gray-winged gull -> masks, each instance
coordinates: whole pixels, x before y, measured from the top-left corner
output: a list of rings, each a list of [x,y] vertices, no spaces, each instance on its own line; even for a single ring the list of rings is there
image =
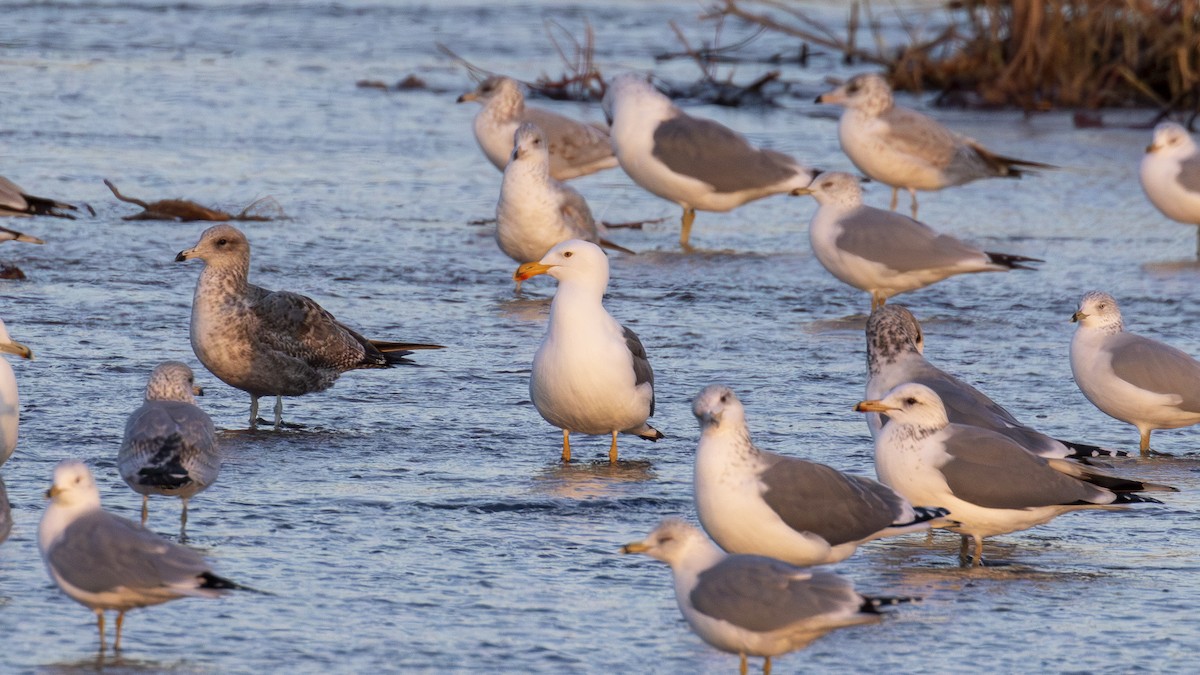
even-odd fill
[[[509,161],[513,148],[513,136],[519,124],[529,122],[538,125],[548,137],[551,175],[558,180],[567,180],[617,166],[608,132],[602,126],[580,122],[547,110],[527,105],[519,85],[514,79],[503,76],[492,76],[481,81],[475,90],[459,97],[456,102],[479,101],[482,107],[475,116],[473,125],[475,138],[489,161],[502,171]]]
[[[286,291],[270,291],[249,282],[250,244],[242,232],[228,223],[205,229],[195,247],[179,252],[176,262],[199,258],[205,263],[195,289],[190,326],[191,346],[202,364],[220,380],[251,395],[250,428],[256,428],[259,397],[276,396],[274,428],[282,427],[282,397],[322,391],[330,387],[346,371],[365,368],[386,368],[409,362],[403,357],[418,349],[441,349],[440,345],[369,340],[341,323],[309,297]]]
[[[38,547],[50,577],[67,596],[96,612],[101,652],[105,647],[104,611],[117,610],[115,649],[119,651],[125,612],[131,609],[153,605],[184,597],[216,598],[232,589],[250,590],[215,574],[198,553],[168,541],[130,521],[101,510],[99,493],[90,471],[83,463],[75,460],[64,460],[55,467],[53,484],[46,494],[51,501],[43,515],[38,529]]]
[[[763,556],[724,553],[698,529],[680,519],[666,519],[643,540],[624,545],[621,553],[643,553],[671,566],[677,603],[690,628],[703,640],[719,650],[739,655],[741,675],[747,672],[747,656],[764,656],[763,674],[770,674],[772,657],[800,649],[834,629],[881,622],[880,606],[912,600],[908,598],[872,598],[856,593],[851,582],[835,573],[820,569],[808,569]]]
[[[143,404],[128,417],[117,461],[118,470],[125,482],[136,492],[142,495],[141,525],[145,526],[148,515],[148,500],[150,493],[180,497],[182,501],[180,539],[185,539],[189,498],[211,486],[220,471],[221,458],[216,441],[213,422],[205,412],[195,405],[194,395],[202,391],[195,385],[192,369],[182,362],[169,361],[156,366],[149,378]]]
[[[1167,217],[1185,224],[1200,225],[1200,150],[1193,139],[1181,125],[1169,121],[1158,124],[1154,130],[1152,143],[1148,146],[1140,164],[1139,173],[1140,184],[1151,203]],[[1200,229],[1197,238],[1197,255],[1200,256]]]
[[[627,72],[611,81],[602,103],[610,121],[614,147],[622,168],[642,188],[683,208],[680,245],[689,248],[690,232],[696,210],[725,212],[753,200],[807,186],[813,179],[814,171],[801,165],[786,154],[754,147],[742,135],[715,121],[688,115],[639,75]]]
[[[65,211],[78,211],[77,207],[71,204],[29,194],[22,188],[3,176],[0,176],[0,217],[7,216],[20,216],[43,215],[71,219],[76,217]],[[42,243],[38,240],[33,243]]]
[[[868,478],[846,474],[825,465],[763,451],[752,443],[743,405],[731,389],[723,385],[709,385],[694,398],[693,411],[702,429],[694,466],[694,497],[700,522],[711,537],[727,552],[768,556],[796,565],[817,565],[838,562],[850,556],[862,544],[870,540],[945,526],[947,511],[927,502],[917,508],[889,487]]]
[[[859,74],[843,85],[818,97],[816,103],[842,104],[846,108],[840,118],[838,132],[840,146],[857,168],[872,179],[892,187],[891,210],[897,209],[898,189],[903,188],[910,192],[912,217],[918,216],[917,190],[931,191],[990,177],[1020,178],[1026,169],[1055,169],[1052,165],[996,155],[974,140],[952,131],[931,117],[895,104],[891,87],[879,74]]]
[[[858,402],[856,411],[886,413],[891,419],[875,440],[875,465],[880,480],[915,503],[936,503],[948,508],[957,524],[947,528],[962,535],[959,564],[968,565],[968,537],[974,538],[974,565],[982,566],[983,538],[1027,529],[1073,510],[1114,508],[1126,504],[1160,501],[1130,492],[1114,492],[1071,474],[1085,467],[1064,459],[1046,459],[1035,455],[1007,437],[984,428],[949,423],[942,401],[930,387],[908,382],[893,389],[881,399]]]
[[[959,274],[983,272],[1004,272],[1013,269],[1033,269],[1025,264],[1042,261],[1024,256],[984,251],[949,235],[939,234],[927,225],[902,215],[864,205],[859,180],[847,173],[834,172],[820,175],[809,187],[793,190],[794,195],[812,195],[820,204],[809,225],[809,237],[813,251],[821,265],[841,281],[871,294],[873,309],[883,305],[887,299],[897,294],[918,289]]]
[[[522,281],[536,275],[547,274],[558,281],[545,336],[534,357],[529,386],[531,399],[540,414],[551,424],[563,430],[563,462],[571,460],[569,436],[572,431],[588,434],[611,434],[610,462],[617,462],[617,433],[628,433],[653,441],[664,436],[646,422],[654,413],[654,377],[644,347],[636,334],[616,321],[603,307],[602,301],[609,279],[609,266],[604,252],[595,244],[575,239],[557,245],[538,261],[522,264],[514,274],[514,280]]]

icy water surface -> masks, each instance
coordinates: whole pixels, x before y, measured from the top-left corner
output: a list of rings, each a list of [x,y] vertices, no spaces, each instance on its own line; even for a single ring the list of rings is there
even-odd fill
[[[528,79],[562,70],[542,26],[549,17],[576,31],[590,18],[603,72],[654,68],[653,53],[678,47],[667,23],[673,18],[698,42],[712,34],[695,23],[700,4],[635,2],[549,3],[173,3],[133,2],[9,3],[0,22],[2,173],[35,193],[91,203],[96,218],[16,222],[48,244],[2,246],[30,280],[2,283],[1,317],[38,358],[15,364],[23,405],[20,446],[3,469],[16,525],[0,551],[0,671],[66,673],[96,667],[94,617],[51,585],[36,552],[36,529],[53,465],[63,457],[82,457],[94,467],[107,509],[135,518],[140,499],[119,480],[114,462],[126,415],[138,406],[147,374],[162,359],[193,363],[227,455],[219,482],[191,503],[190,540],[225,575],[273,594],[182,601],[130,613],[116,672],[733,672],[737,657],[713,651],[688,631],[677,611],[666,566],[616,551],[669,515],[691,516],[691,463],[698,431],[689,401],[706,384],[725,381],[745,400],[755,438],[762,446],[872,475],[872,446],[864,421],[850,409],[863,393],[865,295],[837,283],[813,258],[806,237],[813,201],[775,196],[728,214],[699,213],[690,256],[676,250],[678,208],[642,192],[617,170],[575,182],[606,221],[668,216],[667,222],[611,237],[641,254],[613,257],[608,308],[642,336],[657,375],[659,444],[623,438],[621,467],[602,465],[607,439],[576,437],[577,465],[559,465],[560,433],[542,421],[527,398],[528,367],[544,328],[553,280],[535,279],[514,299],[511,262],[497,250],[488,227],[468,223],[491,216],[501,180],[469,135],[475,107],[452,103],[474,83],[433,48],[440,40],[480,64]],[[1071,381],[1067,355],[1076,300],[1090,288],[1108,289],[1122,302],[1129,326],[1199,355],[1197,268],[1163,264],[1190,258],[1196,233],[1162,218],[1142,197],[1134,173],[1149,130],[1075,130],[1067,116],[936,112],[942,119],[1002,152],[1068,167],[1024,182],[986,182],[923,197],[923,220],[988,248],[1046,259],[1041,271],[962,277],[900,298],[926,323],[927,355],[1053,435],[1136,450],[1136,431],[1095,411]],[[1198,430],[1156,432],[1155,445],[1176,458],[1121,462],[1121,470],[1181,487],[1164,506],[1064,516],[1050,524],[989,542],[993,571],[959,571],[954,537],[909,537],[867,546],[837,568],[865,592],[924,596],[923,604],[899,607],[882,625],[843,630],[777,662],[777,672],[1111,672],[1191,670],[1198,654],[1196,533]],[[262,285],[304,292],[369,337],[445,343],[446,351],[416,355],[423,367],[350,373],[325,393],[288,400],[286,413],[305,430],[246,432],[247,398],[198,367],[186,329],[198,263],[174,264],[174,254],[194,243],[205,225],[122,221],[137,208],[116,202],[100,182],[105,177],[144,200],[185,197],[231,211],[270,194],[290,218],[244,225],[253,245],[252,278]],[[809,103],[844,66],[830,55],[784,73],[810,87],[776,111],[693,108],[823,168],[850,168],[836,145],[834,114]],[[355,88],[356,79],[398,80],[414,72],[432,89],[401,94]],[[168,537],[178,532],[178,501],[153,499],[150,526]],[[544,103],[572,115],[601,120],[597,106]],[[695,78],[694,64],[660,66],[678,80]],[[870,185],[867,200],[885,206],[889,191]],[[742,64],[738,79],[755,77],[761,67]]]

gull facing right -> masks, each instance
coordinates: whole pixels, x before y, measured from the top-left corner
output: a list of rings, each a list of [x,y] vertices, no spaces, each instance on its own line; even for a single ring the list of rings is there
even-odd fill
[[[1070,348],[1070,360],[1074,380],[1084,395],[1105,414],[1136,426],[1140,435],[1139,449],[1144,456],[1150,454],[1150,435],[1153,430],[1178,428],[1200,423],[1200,363],[1185,352],[1160,342],[1125,331],[1122,315],[1114,297],[1102,291],[1090,291],[1083,296],[1071,320],[1078,323]]]
[[[809,237],[813,251],[819,262],[840,281],[872,294],[872,310],[884,305],[887,299],[897,294],[921,288],[958,274],[982,272],[1004,272],[1014,269],[1033,269],[1024,263],[1043,262],[1038,259],[1016,255],[983,251],[949,235],[939,234],[927,225],[905,216],[865,205],[859,180],[847,173],[835,172],[819,175],[810,186],[792,191],[793,195],[812,195],[820,205],[810,222]]]

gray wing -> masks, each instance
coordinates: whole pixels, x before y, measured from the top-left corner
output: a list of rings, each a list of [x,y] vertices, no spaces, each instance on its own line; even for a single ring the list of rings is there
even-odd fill
[[[694,608],[704,614],[749,630],[763,632],[777,630],[799,622],[861,606],[863,600],[853,589],[850,583],[835,574],[796,567],[775,559],[750,555],[730,555],[714,566],[700,573],[695,587],[688,596]]]
[[[653,392],[654,376],[645,350],[638,336],[630,328],[622,326],[627,347],[632,355],[635,378],[635,386],[639,386],[644,383],[649,383],[652,389],[652,395],[650,409],[651,417],[654,413],[655,403]]]
[[[7,178],[0,176],[0,207],[17,211],[25,211],[28,207],[28,203],[23,195],[23,190],[18,186]]]
[[[1123,332],[1113,336],[1105,349],[1112,353],[1111,365],[1117,377],[1145,390],[1161,394],[1176,394],[1184,399],[1177,405],[1179,409],[1193,412],[1200,411],[1200,363],[1184,352],[1168,345],[1138,335]]]
[[[609,134],[597,127],[542,109],[527,106],[521,121],[534,123],[546,134],[551,161],[551,172],[554,176],[559,174],[557,163],[572,167],[585,165],[600,161],[609,157],[614,157]]]
[[[585,199],[580,193],[568,186],[560,183],[556,186],[560,195],[559,209],[565,223],[572,233],[572,237],[586,240],[595,243],[598,239],[597,227],[590,209]]]
[[[285,291],[265,292],[252,307],[259,326],[256,336],[266,347],[299,360],[313,367],[343,370],[369,365],[384,366],[387,360],[362,336],[339,322],[329,313],[308,297]]]
[[[1023,426],[1011,413],[977,389],[953,376],[931,367],[930,371],[909,380],[929,387],[935,391],[943,401],[951,422],[988,428],[1002,428],[1008,425]]]
[[[1006,509],[1021,509],[1045,506],[1084,503],[1106,503],[1108,494],[1051,468],[1046,460],[1025,450],[1007,438],[990,431],[967,426],[951,425],[946,429],[951,432],[944,449],[949,456],[939,468],[953,494],[963,500],[984,507]]]
[[[847,475],[827,466],[802,460],[774,455],[774,461],[760,478],[766,487],[763,497],[767,504],[792,529],[812,533],[822,537],[832,546],[862,540],[892,525],[904,509],[905,501],[888,487],[868,479]]]
[[[1176,178],[1177,183],[1186,190],[1193,193],[1200,193],[1200,156],[1194,155],[1181,163],[1180,170]]]
[[[0,476],[0,543],[4,542],[10,534],[12,526],[11,505],[8,499],[3,478]]]
[[[160,588],[187,582],[210,569],[200,555],[190,549],[171,543],[127,520],[102,511],[96,511],[79,518],[68,526],[61,537],[46,553],[47,560],[55,572],[69,584],[91,593],[99,593],[123,587],[131,590]]]
[[[741,135],[714,121],[692,117],[680,112],[677,116],[660,123],[653,133],[653,155],[675,172],[686,175],[709,184],[718,192],[734,192],[765,187],[790,179],[800,170],[792,158],[778,152],[754,148]]]
[[[220,458],[215,439],[215,429],[210,417],[195,405],[177,401],[148,401],[128,418],[124,438],[118,456],[118,469],[127,482],[164,489],[178,489],[194,483],[207,486],[215,480],[220,468]]]
[[[952,267],[971,260],[978,260],[982,265],[988,259],[982,251],[948,235],[940,235],[924,224],[897,213],[864,206],[838,220],[841,231],[836,240],[837,247],[852,254],[883,265],[898,272]]]

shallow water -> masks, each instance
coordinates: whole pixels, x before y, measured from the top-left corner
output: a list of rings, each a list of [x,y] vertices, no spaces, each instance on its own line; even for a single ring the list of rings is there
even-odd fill
[[[96,218],[8,222],[47,240],[45,247],[8,244],[0,252],[28,272],[27,282],[3,282],[0,315],[37,360],[15,364],[23,406],[20,446],[3,469],[16,526],[0,550],[0,669],[15,672],[71,672],[96,668],[94,617],[51,585],[36,552],[36,529],[53,465],[63,457],[85,458],[95,469],[107,509],[135,518],[140,500],[118,478],[114,461],[123,428],[155,363],[178,358],[193,364],[227,456],[219,482],[192,502],[188,533],[220,573],[273,594],[184,601],[131,613],[116,671],[245,672],[292,671],[732,672],[737,658],[713,651],[688,632],[676,608],[665,565],[615,552],[669,515],[691,516],[691,461],[698,432],[689,401],[706,384],[725,381],[743,397],[759,445],[871,475],[872,447],[865,423],[851,408],[863,393],[865,295],[837,283],[813,259],[805,236],[812,200],[775,197],[726,214],[699,213],[690,256],[676,250],[678,209],[641,191],[617,170],[576,181],[596,212],[612,222],[666,216],[667,222],[611,237],[642,254],[614,257],[608,308],[641,335],[656,371],[660,443],[622,439],[622,466],[605,466],[606,438],[575,438],[576,466],[559,465],[560,433],[539,419],[526,394],[529,363],[543,331],[553,282],[539,277],[513,298],[510,261],[497,250],[487,227],[467,224],[492,214],[500,180],[469,134],[475,107],[452,104],[473,83],[432,47],[441,40],[480,64],[526,78],[561,70],[542,25],[550,17],[574,30],[591,18],[603,72],[652,68],[655,51],[678,48],[666,22],[676,20],[698,42],[712,33],[694,22],[699,5],[624,1],[503,7],[469,1],[396,7],[367,2],[262,4],[132,2],[25,3],[5,8],[0,134],[7,176],[37,194],[91,203]],[[1067,356],[1075,301],[1088,289],[1108,289],[1122,302],[1129,327],[1200,355],[1196,266],[1163,264],[1191,258],[1196,232],[1161,218],[1136,187],[1136,167],[1148,130],[1074,129],[1068,116],[936,111],[939,117],[1002,152],[1068,167],[1021,182],[994,181],[922,196],[922,220],[993,249],[1047,259],[1040,271],[957,278],[900,298],[925,322],[928,358],[983,388],[1027,421],[1063,437],[1136,450],[1137,432],[1095,410],[1073,386]],[[880,625],[841,631],[777,662],[778,670],[956,672],[969,665],[992,672],[1183,671],[1200,653],[1196,598],[1197,430],[1156,432],[1155,446],[1178,457],[1120,462],[1121,470],[1182,488],[1162,506],[1071,516],[988,543],[999,568],[964,572],[955,566],[957,538],[915,536],[869,545],[837,568],[866,593],[924,596]],[[252,275],[259,284],[303,292],[370,337],[445,343],[444,352],[417,354],[421,367],[349,373],[330,391],[287,401],[286,416],[305,430],[246,432],[247,398],[199,368],[186,338],[191,294],[200,265],[172,263],[174,253],[193,244],[205,225],[121,221],[136,208],[113,200],[101,178],[144,200],[183,196],[233,212],[260,196],[273,195],[290,218],[244,225],[254,247]],[[834,117],[803,93],[778,110],[695,109],[824,168],[850,168],[837,148]],[[829,56],[785,73],[817,93],[845,67]],[[432,89],[401,94],[354,87],[356,79],[398,80],[413,72]],[[159,498],[151,504],[151,527],[169,537],[177,532],[179,503]],[[595,105],[542,103],[577,116],[601,119]],[[694,78],[694,64],[676,61],[660,68],[677,79]],[[887,190],[874,185],[867,200],[885,206]],[[743,64],[738,79],[751,79],[760,68]]]

